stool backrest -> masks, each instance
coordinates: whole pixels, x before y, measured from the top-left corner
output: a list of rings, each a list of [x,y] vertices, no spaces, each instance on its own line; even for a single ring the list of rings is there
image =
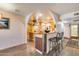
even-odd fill
[[[62,39],[64,34],[62,31],[61,33],[57,33],[57,37],[56,35],[57,39]]]

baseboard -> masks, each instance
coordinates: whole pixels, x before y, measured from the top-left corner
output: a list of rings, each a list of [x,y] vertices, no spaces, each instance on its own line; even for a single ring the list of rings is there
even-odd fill
[[[19,46],[26,45],[26,43],[21,43],[23,44],[20,44],[9,47],[1,49],[0,50],[1,51],[8,49],[14,48]]]
[[[64,37],[64,39],[71,39],[68,37]]]

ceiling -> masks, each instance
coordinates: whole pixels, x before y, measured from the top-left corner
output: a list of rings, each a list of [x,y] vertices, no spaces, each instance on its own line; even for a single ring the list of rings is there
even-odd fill
[[[42,11],[46,12],[46,10],[49,10],[47,9],[51,10],[60,15],[64,15],[63,14],[75,11],[79,11],[79,3],[9,3],[11,4],[6,3],[2,4],[4,3],[0,3],[0,9],[1,9],[13,12],[18,14],[21,15],[25,16],[29,13],[33,11]]]

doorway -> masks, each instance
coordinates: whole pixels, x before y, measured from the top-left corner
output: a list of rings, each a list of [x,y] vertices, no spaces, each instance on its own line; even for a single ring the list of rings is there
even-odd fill
[[[70,27],[70,38],[73,40],[77,40],[78,38],[78,24],[71,24]]]
[[[33,25],[34,15],[31,15],[29,18],[27,25],[27,41],[29,42],[33,42],[34,41],[33,36],[34,34],[33,29]]]
[[[70,38],[67,43],[68,48],[69,47],[78,48],[78,39],[79,35],[78,37],[79,33],[78,35],[79,27],[79,25],[77,24],[70,24]]]

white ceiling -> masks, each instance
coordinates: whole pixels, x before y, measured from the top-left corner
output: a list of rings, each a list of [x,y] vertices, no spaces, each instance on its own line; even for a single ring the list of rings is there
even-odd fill
[[[41,4],[43,3],[34,3],[36,4],[32,3],[14,3],[10,4],[12,3],[8,4],[4,4],[6,3],[2,4],[0,2],[0,9],[2,9],[7,10],[21,15],[25,15],[24,16],[33,11],[39,11],[37,10],[42,11],[46,11],[47,9],[52,10],[56,13],[60,14],[58,15],[63,15],[63,14],[75,11],[79,11],[79,4],[77,3],[47,3],[49,4],[45,3]],[[16,10],[16,11],[15,12],[15,10]]]

